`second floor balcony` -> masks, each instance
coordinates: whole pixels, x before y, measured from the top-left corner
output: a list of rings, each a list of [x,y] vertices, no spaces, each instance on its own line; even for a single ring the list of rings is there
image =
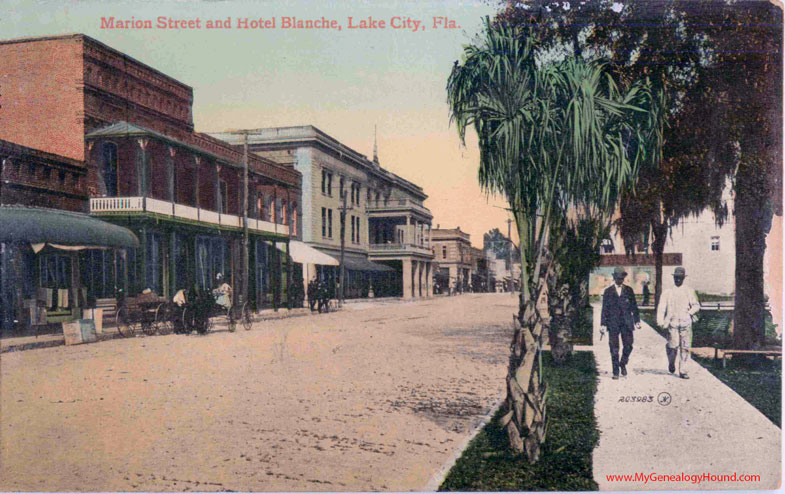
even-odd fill
[[[419,244],[399,242],[391,243],[373,244],[369,244],[369,254],[373,256],[397,255],[408,254],[416,254],[433,257],[432,249],[424,244]]]
[[[222,227],[243,229],[243,218],[236,215],[222,213],[215,211],[147,197],[133,196],[131,197],[107,197],[90,199],[90,213],[97,215],[122,215],[144,213],[148,213],[175,219],[205,223]],[[275,223],[248,217],[248,229],[253,232],[268,233],[289,236],[290,232],[289,225]]]
[[[389,198],[387,199],[369,200],[366,204],[366,210],[371,217],[376,217],[385,216],[391,213],[413,213],[417,215],[428,219],[432,219],[432,215],[429,209],[418,203],[410,199],[405,198],[401,199],[395,198]]]

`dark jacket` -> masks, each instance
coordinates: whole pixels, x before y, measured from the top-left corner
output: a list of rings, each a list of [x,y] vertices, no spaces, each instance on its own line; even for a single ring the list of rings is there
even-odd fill
[[[634,293],[631,287],[622,284],[621,296],[617,295],[616,287],[614,283],[604,291],[601,318],[601,325],[606,326],[608,330],[627,331],[633,331],[636,324],[640,322],[639,313]]]

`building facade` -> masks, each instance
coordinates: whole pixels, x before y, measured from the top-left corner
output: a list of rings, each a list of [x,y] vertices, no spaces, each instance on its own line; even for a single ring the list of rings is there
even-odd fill
[[[125,287],[130,296],[148,288],[169,298],[180,288],[211,288],[220,272],[239,295],[247,283],[249,299],[257,308],[288,306],[302,299],[303,293],[290,283],[294,268],[289,258],[289,243],[299,235],[301,176],[295,169],[251,154],[248,158],[248,188],[244,183],[244,153],[227,143],[194,131],[192,115],[193,88],[86,35],[71,35],[0,41],[0,84],[3,88],[3,104],[0,108],[0,138],[66,158],[48,173],[41,164],[34,173],[13,165],[2,173],[12,175],[14,194],[48,180],[56,189],[62,179],[64,194],[57,198],[65,207],[79,208],[103,219],[130,228],[140,240],[140,247],[117,257],[97,250],[86,255],[82,267],[91,299],[113,298],[117,288]],[[248,237],[248,267],[244,265],[244,241]]]
[[[249,136],[249,148],[256,154],[285,166],[292,166],[302,174],[302,241],[337,260],[341,258],[341,214],[345,215],[343,240],[344,246],[343,258],[347,274],[345,293],[348,298],[375,296],[426,297],[432,295],[432,254],[429,237],[432,214],[422,203],[427,197],[422,188],[382,168],[376,156],[371,160],[313,126],[262,129]],[[318,276],[334,282],[338,270],[305,262],[303,282]],[[240,137],[224,134],[214,135],[238,146]]]
[[[431,240],[435,256],[435,261],[438,265],[435,278],[442,293],[461,291],[469,291],[472,277],[472,248],[469,235],[458,227],[454,229],[442,229],[438,228],[431,231]]]
[[[673,288],[672,272],[678,266],[683,266],[687,273],[687,281],[691,287],[700,292],[721,295],[732,295],[735,290],[735,222],[732,214],[719,226],[712,212],[707,210],[698,215],[685,218],[671,228],[664,247],[663,264],[663,289]],[[618,231],[614,229],[610,238],[605,240],[601,247],[601,266],[592,272],[590,279],[590,294],[599,294],[612,283],[612,271],[615,266],[624,266],[628,273],[627,282],[638,295],[642,293],[644,283],[648,283],[650,292],[655,293],[655,259],[651,251],[649,239],[640,239],[633,248],[634,252],[628,251]],[[724,198],[729,211],[733,211],[733,201],[729,187]]]

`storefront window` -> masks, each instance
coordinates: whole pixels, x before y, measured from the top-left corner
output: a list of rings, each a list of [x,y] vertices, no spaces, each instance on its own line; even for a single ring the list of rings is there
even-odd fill
[[[155,293],[159,295],[163,293],[162,286],[162,277],[163,273],[162,266],[161,237],[159,233],[152,232],[147,234],[147,257],[146,286],[143,288],[149,288]]]
[[[197,278],[198,288],[204,290],[212,289],[217,274],[221,273],[225,280],[230,280],[230,265],[228,244],[226,240],[220,237],[200,236],[196,238],[196,256]]]

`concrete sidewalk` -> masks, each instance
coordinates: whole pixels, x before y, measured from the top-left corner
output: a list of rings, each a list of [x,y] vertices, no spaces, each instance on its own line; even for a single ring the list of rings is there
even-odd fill
[[[664,338],[646,323],[636,333],[628,368],[629,376],[613,381],[607,334],[601,341],[599,331],[599,303],[594,308],[594,351],[599,371],[598,391],[595,400],[595,412],[600,432],[600,442],[593,455],[594,478],[601,490],[617,490],[778,489],[781,479],[781,430],[750,404],[696,362],[691,362],[690,380],[683,380],[668,372]],[[607,475],[633,475],[637,473],[663,475],[759,475],[760,481],[744,482],[703,480],[699,483],[685,481],[609,481]]]

